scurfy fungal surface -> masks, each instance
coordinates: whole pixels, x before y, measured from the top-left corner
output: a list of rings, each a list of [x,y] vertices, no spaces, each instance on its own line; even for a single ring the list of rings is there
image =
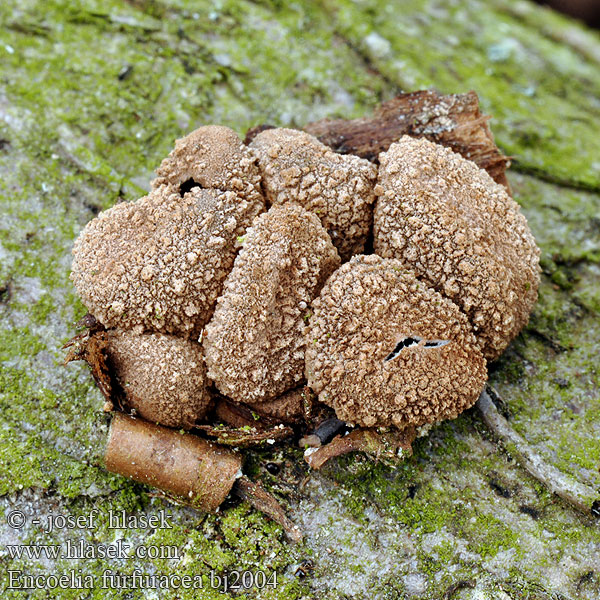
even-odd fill
[[[260,177],[255,159],[233,130],[227,127],[216,125],[207,125],[199,128],[175,142],[175,147],[155,171],[157,176],[151,183],[153,190],[165,186],[179,191],[181,197],[195,187],[222,191],[231,191],[252,205],[260,205],[264,204],[260,188]]]
[[[412,271],[399,261],[381,258],[375,255],[359,256],[353,258],[334,273],[313,305],[314,314],[307,327],[306,373],[309,386],[318,394],[320,401],[333,407],[338,417],[346,422],[369,427],[393,425],[402,428],[411,425],[418,426],[444,419],[454,418],[477,400],[487,377],[486,362],[481,353],[466,317],[456,305],[418,280]],[[450,340],[445,345],[434,340]],[[427,340],[436,345],[426,346]]]
[[[232,193],[194,187],[182,198],[172,188],[162,187],[133,203],[121,203],[102,213],[87,225],[75,243],[73,250],[72,280],[86,306],[104,326],[133,329],[140,333],[147,331],[196,335],[211,316],[224,281],[231,268],[239,246],[238,238],[243,234],[253,218],[262,208],[262,199],[248,201]]]
[[[273,399],[299,384],[304,377],[305,347],[304,324],[310,312],[309,307],[326,280],[340,264],[338,253],[316,215],[293,203],[274,206],[255,220],[245,236],[244,244],[225,283],[213,317],[206,327],[202,339],[205,351],[209,377],[214,380],[219,391],[239,402],[257,403]]]
[[[372,207],[375,197],[373,190],[377,169],[368,161],[355,156],[337,154],[308,133],[284,128],[268,129],[256,136],[250,145],[256,153],[267,200],[274,205],[291,201],[318,215],[323,225],[339,252],[342,261],[347,261],[351,256],[363,252],[372,222]]]
[[[122,330],[110,330],[108,334],[108,344],[107,355],[118,382],[125,394],[128,407],[143,418],[151,422],[160,423],[170,427],[181,427],[189,429],[206,414],[211,398],[208,389],[210,383],[206,376],[202,347],[195,341],[159,334],[137,334]]]
[[[416,139],[404,136],[399,142],[392,144],[387,152],[381,153],[374,218],[374,249],[379,256],[401,259],[432,287],[455,302],[468,316],[485,357],[489,360],[496,359],[527,322],[536,299],[539,282],[539,250],[517,203],[482,169],[448,149],[423,139]]]

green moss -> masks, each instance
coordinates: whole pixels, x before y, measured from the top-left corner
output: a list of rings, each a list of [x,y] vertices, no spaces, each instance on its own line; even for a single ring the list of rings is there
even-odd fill
[[[289,573],[295,563],[312,552],[317,563],[324,560],[316,539],[298,548],[287,545],[280,528],[244,504],[224,506],[220,515],[202,515],[149,497],[146,488],[103,471],[102,449],[107,429],[100,396],[82,365],[63,367],[61,346],[74,332],[72,324],[86,312],[69,283],[69,255],[73,239],[90,217],[120,201],[142,196],[154,169],[176,138],[202,123],[221,122],[243,134],[247,127],[266,122],[293,126],[328,116],[359,117],[400,89],[435,86],[445,92],[477,91],[502,149],[513,156],[517,169],[539,176],[512,175],[511,182],[541,246],[544,271],[540,300],[529,325],[493,369],[492,380],[503,396],[514,427],[552,464],[596,487],[599,483],[597,342],[600,290],[597,281],[600,248],[598,195],[541,182],[540,178],[598,190],[599,137],[592,135],[598,116],[599,79],[595,62],[559,38],[568,22],[524,4],[407,2],[400,11],[385,2],[279,2],[146,0],[124,3],[117,0],[9,0],[0,6],[3,88],[0,113],[0,184],[3,217],[0,226],[0,360],[0,495],[26,492],[39,495],[38,505],[48,506],[44,492],[70,514],[85,514],[94,506],[132,511],[174,510],[177,518],[173,530],[120,532],[129,540],[181,547],[185,559],[180,563],[146,562],[119,565],[126,574],[137,566],[168,572],[226,574],[237,568],[264,569],[282,576],[277,590],[265,590],[259,597],[294,599],[315,594],[310,576],[302,583]],[[514,547],[502,585],[516,597],[547,598],[535,589],[560,561],[584,564],[570,549],[596,545],[597,531],[526,475],[504,450],[495,446],[472,410],[415,442],[415,454],[394,470],[357,455],[339,459],[324,471],[329,492],[358,523],[367,548],[376,552],[379,537],[369,529],[372,513],[391,520],[410,543],[391,576],[368,589],[387,598],[406,598],[403,574],[414,559],[427,579],[427,597],[439,599],[456,580],[489,577],[487,569],[453,550],[460,545],[483,563]],[[273,491],[295,488],[305,475],[300,451],[287,448],[278,458],[295,466],[264,484]],[[250,453],[244,471],[254,477],[264,476],[261,465],[268,453]],[[97,530],[88,535],[98,543],[113,539],[103,510]],[[497,496],[490,485],[490,473],[501,473],[510,497]],[[205,589],[200,595],[173,592],[170,597],[226,598],[216,590]],[[578,596],[577,573],[561,574],[571,596]],[[100,560],[77,564],[97,577],[107,565]],[[371,565],[350,561],[353,578],[367,577]],[[318,590],[323,599],[341,598],[341,591]],[[444,540],[426,552],[421,546],[438,535]],[[537,520],[520,510],[525,505],[536,509]],[[121,592],[114,597],[144,597],[140,592]],[[540,552],[551,534],[551,553]],[[580,588],[592,598],[591,583]],[[80,597],[75,590],[59,597]],[[490,595],[501,583],[489,583]],[[73,568],[62,561],[56,569]]]
[[[594,100],[600,93],[600,80],[594,58],[582,57],[577,47],[570,46],[566,35],[561,41],[546,36],[545,28],[550,22],[566,29],[568,21],[541,11],[531,14],[535,24],[523,20],[521,13],[530,10],[526,4],[517,8],[503,2],[471,2],[467,5],[460,3],[440,9],[434,0],[405,2],[400,12],[393,4],[382,5],[376,0],[364,1],[358,6],[348,0],[330,5],[330,16],[335,27],[388,80],[405,89],[436,87],[446,93],[464,92],[474,88],[478,93],[484,110],[493,116],[492,126],[499,144],[506,153],[514,157],[517,168],[574,184],[599,189],[600,169],[596,160],[600,150],[598,139],[582,146],[579,140],[588,139],[589,128],[596,121],[599,108]]]

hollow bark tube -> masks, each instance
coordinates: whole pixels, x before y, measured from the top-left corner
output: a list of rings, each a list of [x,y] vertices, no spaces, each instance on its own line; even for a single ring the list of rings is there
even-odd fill
[[[105,456],[105,463],[108,470],[160,489],[203,511],[214,511],[227,496],[240,472],[242,457],[227,449],[214,445],[195,435],[157,425],[120,413],[115,413],[111,424]]]

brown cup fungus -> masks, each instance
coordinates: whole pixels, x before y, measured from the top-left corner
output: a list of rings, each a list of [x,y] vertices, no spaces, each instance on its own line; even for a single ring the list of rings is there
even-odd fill
[[[448,149],[423,139],[416,139],[405,136],[397,143],[392,144],[387,152],[381,153],[377,188],[378,198],[374,213],[374,251],[382,257],[399,259],[432,287],[457,304],[469,318],[484,355],[489,360],[496,359],[527,322],[532,308],[536,301],[539,282],[539,250],[517,203],[510,198],[504,187],[494,182],[488,174],[473,163]]]
[[[333,243],[338,250],[342,261],[348,260],[352,255],[363,252],[372,222],[372,205],[375,199],[373,189],[377,172],[376,167],[366,160],[355,156],[337,154],[309,134],[296,130],[281,128],[267,130],[257,135],[250,145],[257,154],[263,183],[263,188],[267,201],[272,204],[280,204],[290,201],[296,202],[319,216]]]
[[[233,192],[251,205],[264,204],[260,188],[260,176],[255,158],[233,130],[227,127],[215,125],[202,126],[184,137],[176,141],[174,149],[162,162],[156,172],[157,177],[151,183],[153,190],[165,186],[177,191],[182,196],[195,187]]]
[[[240,474],[241,457],[200,437],[204,435],[232,445],[273,443],[294,433],[282,423],[316,424],[325,417],[365,428],[335,438],[311,455],[315,469],[333,456],[359,449],[396,457],[398,449],[408,453],[417,427],[457,416],[477,400],[487,377],[486,360],[494,360],[525,324],[538,293],[539,251],[519,207],[485,171],[448,149],[425,140],[404,137],[379,155],[380,167],[356,156],[338,154],[307,133],[288,129],[263,129],[247,147],[229,127],[205,126],[180,139],[157,170],[150,194],[134,202],[118,204],[88,223],[74,244],[71,278],[90,313],[88,330],[71,340],[68,360],[86,359],[107,400],[106,407],[123,407],[151,422],[115,413],[106,454],[106,468],[164,490],[167,494],[206,510],[215,510],[232,489],[282,524],[292,539],[298,535],[275,500]],[[376,130],[362,120],[355,123],[358,141],[350,133],[334,136],[338,148],[377,147]],[[480,118],[463,118],[452,130],[454,143],[468,123],[479,128]],[[362,255],[371,232],[376,255]],[[197,436],[162,427],[196,428]],[[209,421],[211,389],[217,400]],[[496,163],[507,161],[494,146]],[[314,391],[323,404],[312,407]],[[382,434],[376,427],[393,427]]]
[[[409,425],[418,426],[444,419],[454,418],[477,400],[487,378],[486,364],[466,317],[455,304],[422,282],[400,261],[371,255],[355,257],[335,272],[313,303],[314,313],[307,327],[306,373],[308,384],[319,396],[320,401],[334,408],[338,417],[346,422],[368,427],[393,425],[401,429]]]
[[[206,370],[201,345],[194,341],[161,334],[141,334],[120,330],[109,330],[108,335],[107,355],[114,372],[115,378],[124,392],[128,407],[147,420],[167,426],[189,429],[206,414],[211,398],[207,388]]]
[[[326,279],[341,264],[338,254],[317,216],[292,202],[282,206],[276,205],[256,219],[246,235],[243,247],[235,261],[233,269],[227,278],[212,319],[206,326],[203,337],[208,374],[221,393],[239,402],[256,403],[273,399],[299,384],[304,376],[304,319],[308,316],[310,303],[319,292]]]
[[[107,328],[133,329],[137,332],[150,331],[176,334],[189,337],[197,334],[210,317],[226,276],[231,269],[239,246],[238,239],[262,209],[262,201],[246,201],[233,193],[193,187],[183,198],[166,186],[135,202],[117,204],[88,223],[76,241],[73,250],[72,279],[82,299],[92,314]]]

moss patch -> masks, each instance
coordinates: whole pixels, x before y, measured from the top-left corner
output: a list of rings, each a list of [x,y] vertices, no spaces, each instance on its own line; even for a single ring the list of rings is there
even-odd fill
[[[0,6],[0,58],[3,67],[0,95],[0,441],[0,502],[5,512],[17,504],[31,512],[85,514],[97,507],[104,516],[93,531],[70,532],[94,544],[113,542],[120,536],[133,544],[174,545],[182,550],[182,561],[122,561],[117,568],[126,575],[139,566],[145,572],[227,574],[238,568],[278,573],[279,587],[260,592],[262,598],[352,597],[362,593],[381,598],[440,598],[460,581],[476,582],[476,588],[456,588],[454,598],[507,593],[511,598],[598,597],[600,590],[591,552],[600,542],[595,524],[575,514],[525,474],[504,450],[496,446],[473,411],[439,428],[416,444],[415,456],[393,470],[358,457],[341,458],[321,476],[307,473],[298,450],[250,454],[245,470],[285,500],[308,531],[306,545],[294,549],[284,541],[280,529],[244,504],[229,503],[218,515],[201,515],[150,496],[146,489],[104,472],[101,457],[107,429],[100,396],[81,364],[63,368],[61,346],[74,332],[73,323],[86,312],[69,285],[70,247],[81,227],[103,208],[142,196],[154,169],[177,137],[204,123],[220,122],[242,132],[258,123],[295,126],[327,116],[358,117],[402,89],[435,86],[446,92],[477,91],[499,142],[520,170],[537,176],[511,175],[511,183],[541,245],[544,271],[540,300],[529,326],[493,369],[492,381],[504,397],[514,426],[551,464],[596,487],[600,412],[595,351],[599,341],[599,195],[541,182],[541,178],[598,191],[600,142],[594,133],[599,111],[600,80],[593,56],[600,46],[597,36],[528,3],[408,1],[401,9],[383,2],[275,2],[158,0],[110,1],[9,0]],[[12,531],[0,520],[0,562],[35,574],[48,568],[36,561],[7,561],[6,543],[65,543],[65,534],[46,535],[35,529]],[[106,524],[107,509],[154,514],[163,508],[173,513],[174,529],[113,531]],[[98,577],[110,564],[99,560],[55,562],[54,572],[75,568]],[[232,598],[207,588],[198,595],[172,593],[163,597]],[[275,459],[283,466],[279,476],[266,474],[264,462]],[[304,576],[297,566],[307,558],[313,562]],[[0,587],[4,598],[23,597],[6,591],[3,577]],[[79,592],[59,592],[50,597],[80,597]],[[123,591],[113,597],[143,597],[141,593]],[[106,597],[96,589],[87,598]],[[48,597],[45,589],[30,597]]]

